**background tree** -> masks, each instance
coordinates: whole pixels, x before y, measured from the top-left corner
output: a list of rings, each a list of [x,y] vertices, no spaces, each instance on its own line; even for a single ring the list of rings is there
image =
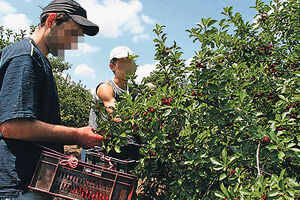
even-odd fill
[[[71,80],[69,73],[65,77],[61,74],[55,74],[55,77],[58,89],[60,104],[62,123],[67,126],[78,127],[87,126],[88,122],[91,105],[92,95],[89,90],[85,89],[87,88],[81,84],[81,82],[77,83]]]

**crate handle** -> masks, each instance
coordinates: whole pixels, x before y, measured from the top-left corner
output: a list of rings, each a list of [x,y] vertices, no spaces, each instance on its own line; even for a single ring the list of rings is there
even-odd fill
[[[104,155],[104,153],[97,150],[96,150],[98,155],[100,158],[101,159],[104,161],[106,161],[110,164],[109,165],[108,169],[112,169],[114,166],[111,161],[111,158],[107,156]]]
[[[72,168],[76,168],[78,164],[78,160],[72,153],[69,157],[68,155],[68,159],[60,160],[58,164],[61,165],[65,166],[68,165]]]

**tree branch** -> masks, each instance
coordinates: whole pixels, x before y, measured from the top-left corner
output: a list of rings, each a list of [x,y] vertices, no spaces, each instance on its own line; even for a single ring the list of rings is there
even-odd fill
[[[259,142],[256,155],[257,164],[258,176],[259,178],[261,176],[261,172],[259,164],[260,160],[259,159],[259,154],[261,143],[262,142]]]
[[[202,198],[203,200],[209,191],[212,185],[215,183],[216,179],[214,180],[213,181],[209,186],[203,196]]]

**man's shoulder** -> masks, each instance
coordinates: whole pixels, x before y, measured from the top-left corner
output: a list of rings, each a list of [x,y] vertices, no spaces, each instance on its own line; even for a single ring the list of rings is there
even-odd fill
[[[114,91],[112,85],[111,85],[107,82],[102,82],[104,83],[100,83],[97,88],[96,91],[97,96],[100,98],[112,96],[113,98]]]
[[[99,91],[103,92],[101,91],[113,91],[113,86],[107,82],[102,82],[104,83],[100,83],[97,88],[96,92],[98,93]]]
[[[2,54],[1,59],[2,63],[5,63],[6,61],[19,56],[26,55],[30,55],[31,53],[31,44],[29,40],[28,39],[24,39],[24,40],[19,41],[9,45],[2,49]]]
[[[112,87],[112,85],[107,81],[105,82],[103,82],[99,83],[98,88],[101,87]]]
[[[5,47],[4,47],[2,51],[4,52],[8,52],[9,51],[12,55],[12,53],[17,54],[30,54],[31,49],[31,45],[30,40],[26,38],[27,39],[24,39],[20,41],[18,41],[9,45]]]

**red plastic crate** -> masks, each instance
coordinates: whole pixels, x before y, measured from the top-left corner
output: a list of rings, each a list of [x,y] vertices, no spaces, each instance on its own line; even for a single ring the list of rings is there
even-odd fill
[[[65,155],[46,151],[43,151],[34,175],[31,181],[29,188],[33,190],[49,194],[60,198],[76,200],[129,200],[133,199],[137,184],[137,177],[130,174],[109,169],[80,161],[73,163],[68,162],[70,157]],[[76,165],[71,167],[71,163]],[[92,171],[94,172],[87,172]]]

